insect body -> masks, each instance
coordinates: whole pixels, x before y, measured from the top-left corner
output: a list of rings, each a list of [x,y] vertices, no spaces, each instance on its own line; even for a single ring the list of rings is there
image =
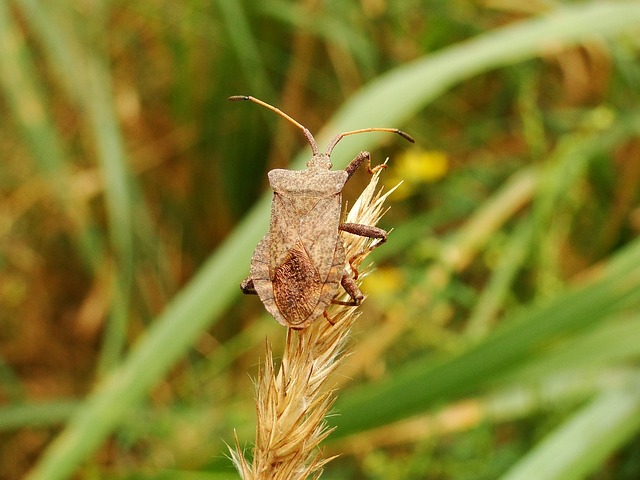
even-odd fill
[[[243,293],[257,294],[267,309],[280,324],[296,329],[304,328],[325,312],[331,302],[357,306],[364,298],[356,283],[357,271],[351,276],[345,272],[346,261],[352,262],[354,258],[347,259],[339,233],[343,231],[378,240],[369,249],[375,248],[386,241],[387,232],[377,227],[340,222],[342,203],[341,193],[344,186],[361,164],[365,163],[369,174],[386,166],[380,165],[371,170],[369,152],[362,152],[343,170],[331,171],[330,155],[336,144],[346,135],[374,131],[386,131],[398,134],[413,143],[413,138],[400,130],[387,128],[367,128],[338,134],[330,143],[325,153],[319,153],[317,145],[309,130],[277,108],[250,96],[232,96],[229,100],[249,100],[269,108],[287,119],[303,131],[312,148],[312,157],[303,171],[276,169],[268,173],[269,183],[274,192],[269,231],[258,244],[251,260],[250,276],[241,283]],[[341,284],[352,300],[346,303],[334,300]]]

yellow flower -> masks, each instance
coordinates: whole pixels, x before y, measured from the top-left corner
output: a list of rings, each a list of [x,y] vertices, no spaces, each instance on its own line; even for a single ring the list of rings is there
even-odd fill
[[[380,267],[373,271],[363,279],[363,289],[369,294],[375,297],[387,295],[387,296],[391,296],[405,286],[405,281],[404,276],[401,270],[393,267]]]
[[[394,185],[402,181],[403,183],[398,189],[394,195],[395,199],[408,197],[420,184],[433,182],[441,178],[447,173],[449,163],[448,158],[444,152],[440,151],[426,151],[416,148],[407,150],[398,157],[396,161],[390,163],[392,169],[389,181],[389,185]]]

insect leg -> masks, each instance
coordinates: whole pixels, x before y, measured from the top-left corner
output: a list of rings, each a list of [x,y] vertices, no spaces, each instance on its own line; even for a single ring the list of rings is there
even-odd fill
[[[253,280],[251,277],[248,277],[242,281],[240,285],[240,287],[241,291],[245,294],[257,294],[257,292],[255,288]]]
[[[363,237],[365,237],[380,240],[374,244],[373,249],[387,241],[388,232],[378,227],[361,224],[351,223],[341,223],[338,228],[342,231]]]
[[[359,273],[356,266],[364,256],[387,241],[388,232],[378,227],[351,223],[344,223],[339,225],[339,230],[360,236],[379,240],[361,252],[349,258],[348,262],[354,274],[354,279],[358,279]]]
[[[347,293],[351,296],[352,300],[348,301],[344,301],[333,299],[331,303],[335,304],[349,306],[356,306],[360,305],[364,297],[364,296],[357,285],[355,281],[352,277],[345,273],[342,277],[341,284]]]
[[[323,315],[328,322],[333,326],[335,326],[335,323],[334,318],[329,317],[329,316],[325,310],[323,313]]]
[[[358,168],[364,163],[366,167],[367,173],[372,174],[382,169],[386,169],[386,164],[382,164],[378,165],[372,169],[370,159],[370,153],[366,151],[361,151],[349,164],[345,170],[348,174],[347,181],[348,181]]]

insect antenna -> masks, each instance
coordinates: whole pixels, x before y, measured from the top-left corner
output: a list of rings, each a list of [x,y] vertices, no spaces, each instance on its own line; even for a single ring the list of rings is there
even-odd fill
[[[415,140],[408,134],[398,129],[393,128],[375,127],[370,127],[346,132],[336,135],[327,148],[326,154],[330,156],[332,151],[338,142],[343,138],[350,135],[369,132],[381,131],[386,132],[395,133],[399,135],[411,143],[415,143]]]
[[[244,95],[235,95],[228,98],[229,101],[251,101],[267,108],[273,111],[283,117],[303,131],[304,134],[311,147],[314,156],[319,154],[317,143],[309,130],[290,116],[278,108],[271,105],[255,97]]]

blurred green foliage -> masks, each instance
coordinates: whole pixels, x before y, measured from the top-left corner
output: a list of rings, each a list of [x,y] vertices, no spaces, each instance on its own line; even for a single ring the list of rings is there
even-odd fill
[[[0,2],[0,141],[4,158],[0,165],[0,478],[79,478],[233,478],[224,442],[232,443],[235,428],[243,446],[254,439],[253,385],[266,336],[279,349],[285,333],[253,297],[240,300],[239,281],[247,274],[251,252],[268,225],[270,193],[266,191],[266,170],[275,167],[303,168],[308,151],[300,132],[264,108],[225,102],[230,94],[250,94],[276,105],[311,129],[322,146],[337,132],[372,126],[399,127],[416,137],[415,150],[390,135],[360,135],[342,140],[332,159],[339,169],[361,149],[371,150],[376,164],[389,154],[388,188],[405,179],[382,226],[394,229],[388,244],[374,252],[378,270],[366,279],[367,299],[351,352],[336,380],[342,384],[326,454],[342,453],[327,468],[322,478],[467,479],[639,478],[640,413],[640,117],[640,2],[403,1],[361,0],[131,2],[4,0]],[[357,176],[345,193],[350,201],[367,179]]]

